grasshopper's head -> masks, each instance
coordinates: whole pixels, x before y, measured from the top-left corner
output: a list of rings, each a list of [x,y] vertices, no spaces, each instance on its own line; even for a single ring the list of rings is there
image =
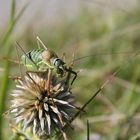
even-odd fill
[[[52,62],[54,66],[55,67],[58,74],[63,75],[65,70],[65,65],[64,67],[65,64],[62,60],[58,58],[54,58],[53,62]]]
[[[64,69],[64,64],[65,64],[62,60],[58,58],[54,58],[53,62],[52,62],[55,67],[60,69]]]
[[[64,74],[65,66],[64,65],[65,63],[60,59],[59,58],[53,51],[49,50],[45,50],[42,54],[42,57],[43,63],[47,65],[48,67],[56,70],[57,74],[63,75]]]

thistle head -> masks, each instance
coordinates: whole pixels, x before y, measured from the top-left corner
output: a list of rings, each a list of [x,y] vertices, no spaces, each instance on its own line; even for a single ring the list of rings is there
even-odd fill
[[[17,124],[21,124],[21,125],[24,131],[25,130],[29,127],[33,134],[37,134],[39,136],[44,136],[44,135],[48,137],[52,135],[55,131],[62,131],[60,132],[64,131],[62,130],[64,126],[71,118],[76,108],[73,104],[73,99],[69,86],[69,85],[64,84],[67,83],[64,78],[63,80],[53,76],[50,82],[50,91],[48,91],[48,74],[47,72],[45,73],[38,74],[34,73],[27,75],[22,79],[17,82],[16,89],[12,91],[14,92],[12,94],[13,98],[11,108],[10,106],[11,113],[13,113],[16,125]]]

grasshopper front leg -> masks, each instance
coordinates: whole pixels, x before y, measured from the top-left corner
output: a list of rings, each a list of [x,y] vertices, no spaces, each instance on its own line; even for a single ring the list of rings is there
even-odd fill
[[[69,68],[65,68],[66,71],[73,74],[74,76],[71,82],[71,86],[77,77],[77,73],[75,71],[74,72],[70,66]]]

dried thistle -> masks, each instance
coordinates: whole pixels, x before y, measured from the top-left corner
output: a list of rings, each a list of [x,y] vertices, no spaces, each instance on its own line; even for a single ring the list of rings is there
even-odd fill
[[[69,83],[67,78],[57,80],[59,79],[57,77],[53,76],[50,84],[50,90],[51,96],[48,95],[48,91],[47,82],[48,82],[47,73],[37,74],[38,73],[33,73],[28,75],[27,75],[23,78],[25,79],[18,80],[18,82],[15,89],[12,94],[13,98],[11,108],[10,106],[11,113],[13,113],[16,124],[21,124],[21,125],[24,131],[28,128],[31,128],[33,134],[37,134],[40,137],[44,136],[49,137],[54,133],[52,132],[61,131],[63,135],[66,140],[66,136],[62,129],[63,129],[64,125],[67,124],[72,117],[74,112],[76,108],[73,104],[73,99],[68,83]]]

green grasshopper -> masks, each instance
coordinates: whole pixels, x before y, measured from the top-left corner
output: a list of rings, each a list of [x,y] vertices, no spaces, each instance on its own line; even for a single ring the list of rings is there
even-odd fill
[[[16,42],[17,45],[24,53],[21,57],[20,63],[24,65],[28,70],[28,73],[45,71],[49,70],[49,77],[51,77],[51,76],[52,71],[56,71],[54,72],[59,76],[63,77],[66,72],[72,73],[74,76],[71,82],[71,86],[75,80],[77,76],[77,73],[75,71],[74,72],[70,66],[68,69],[64,61],[59,58],[56,53],[51,50],[48,49],[40,39],[41,38],[37,37],[37,41],[44,47],[32,50],[26,53],[20,45]]]

